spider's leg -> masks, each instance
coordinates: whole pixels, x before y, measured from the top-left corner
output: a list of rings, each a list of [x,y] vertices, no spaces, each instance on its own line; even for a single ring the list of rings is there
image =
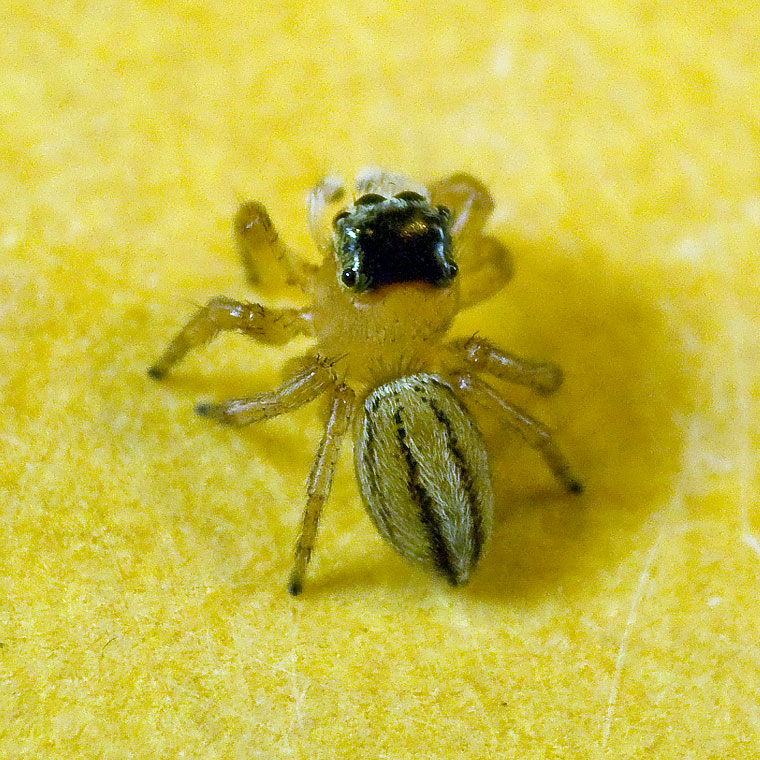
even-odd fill
[[[452,215],[451,231],[454,236],[461,235],[467,237],[481,234],[484,226],[494,209],[494,202],[488,190],[479,180],[464,172],[458,172],[428,185],[432,205],[442,205],[449,209]]]
[[[197,311],[169,344],[161,356],[148,370],[150,377],[161,378],[171,366],[182,359],[188,351],[213,339],[220,331],[236,331],[250,336],[265,344],[278,345],[284,344],[297,335],[309,333],[309,313],[303,310],[266,308],[258,304],[238,302],[224,297],[215,297]]]
[[[430,186],[431,204],[445,206],[452,214],[451,231],[455,246],[455,253],[460,273],[460,308],[466,308],[487,299],[497,292],[510,280],[513,273],[512,259],[506,247],[494,237],[483,234],[483,229],[494,208],[494,202],[488,190],[480,181],[465,173],[456,173],[434,183]]]
[[[301,593],[305,574],[310,558],[322,509],[330,493],[335,467],[342,441],[350,425],[355,407],[355,393],[345,385],[335,387],[332,397],[329,417],[307,481],[307,501],[303,514],[301,528],[295,551],[294,563],[288,584],[288,590],[292,596]]]
[[[330,363],[317,356],[304,358],[296,371],[274,390],[242,398],[230,399],[217,403],[200,403],[196,405],[196,411],[199,415],[213,418],[220,422],[239,427],[257,422],[295,410],[309,402],[335,385],[335,377]]]
[[[306,200],[307,214],[311,235],[317,246],[323,254],[327,253],[331,244],[331,236],[330,231],[326,226],[326,214],[331,205],[343,199],[344,195],[344,188],[342,180],[334,175],[329,175],[322,178],[309,192]]]
[[[460,266],[461,277],[460,286],[460,309],[468,308],[488,299],[501,290],[513,276],[512,258],[507,248],[495,237],[487,236],[478,236],[467,242],[466,247],[460,246],[459,250],[467,252],[455,256],[460,260],[464,259],[465,263]]]
[[[559,366],[552,363],[537,362],[525,359],[506,352],[496,347],[489,342],[477,336],[454,341],[448,345],[454,356],[464,363],[468,368],[487,373],[509,382],[527,386],[539,394],[547,395],[557,390],[563,381],[563,373]]]
[[[472,375],[463,374],[451,377],[454,385],[463,395],[488,409],[501,414],[512,428],[522,437],[524,441],[541,455],[557,480],[571,493],[582,493],[583,485],[573,473],[569,463],[553,439],[549,430],[540,422],[530,416],[518,407],[508,403],[488,384]]]
[[[257,201],[248,201],[241,204],[235,216],[234,227],[239,254],[249,282],[254,285],[268,286],[286,283],[296,285],[305,291],[317,268],[306,262],[280,239],[279,235],[265,207]]]

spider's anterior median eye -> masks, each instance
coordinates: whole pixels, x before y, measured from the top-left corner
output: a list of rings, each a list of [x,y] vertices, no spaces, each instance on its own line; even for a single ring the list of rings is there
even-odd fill
[[[356,271],[352,269],[344,269],[341,275],[341,279],[344,285],[349,288],[353,287],[356,283],[358,279],[358,275]]]

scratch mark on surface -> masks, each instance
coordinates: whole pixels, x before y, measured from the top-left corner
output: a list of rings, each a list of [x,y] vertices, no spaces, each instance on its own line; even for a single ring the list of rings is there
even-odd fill
[[[760,542],[756,536],[749,532],[744,532],[742,535],[742,539],[743,543],[751,549],[758,557],[760,560]]]
[[[663,525],[649,551],[634,592],[617,656],[613,681],[608,700],[602,732],[602,749],[606,749],[617,703],[622,675],[628,651],[628,646],[632,630],[636,622],[640,603],[650,579],[652,566],[657,555],[665,530],[665,525]]]
[[[752,486],[755,472],[755,460],[751,438],[752,398],[751,386],[754,357],[748,356],[745,347],[750,344],[750,337],[753,332],[753,327],[746,319],[739,316],[739,306],[734,306],[737,313],[733,321],[733,330],[734,338],[732,350],[736,373],[734,382],[736,395],[736,438],[740,444],[737,452],[739,483],[739,519],[741,540],[760,560],[760,540],[753,534],[749,516],[750,508],[754,495]]]
[[[299,657],[299,640],[300,636],[302,611],[299,605],[294,609],[293,618],[293,628],[292,632],[294,644],[291,651],[292,655],[291,672],[289,673],[291,685],[291,696],[293,701],[294,717],[293,725],[299,734],[303,734],[305,727],[304,720],[306,713],[305,704],[307,692],[310,684],[309,679],[299,675],[298,661]]]
[[[490,746],[495,748],[499,746],[499,733],[496,725],[496,721],[492,715],[492,711],[488,709],[486,702],[482,693],[473,690],[475,700],[479,709],[479,715],[484,717],[490,736],[491,742]],[[475,655],[483,674],[487,674],[489,669],[483,656],[483,648],[480,644],[480,642],[476,642],[471,650]],[[475,634],[474,627],[471,620],[470,623],[471,627],[470,636],[471,641],[475,639]]]
[[[750,434],[751,408],[751,402],[750,371],[741,346],[747,344],[747,325],[737,319],[734,328],[735,338],[733,347],[734,363],[736,369],[735,388],[737,400],[736,428],[736,436],[739,440],[740,445],[738,455],[740,486],[740,519],[744,534],[750,534],[749,525],[749,505],[751,498],[750,490],[754,467]]]

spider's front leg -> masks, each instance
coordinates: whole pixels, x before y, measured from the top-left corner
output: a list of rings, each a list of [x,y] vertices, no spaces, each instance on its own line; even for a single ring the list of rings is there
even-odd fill
[[[494,202],[487,188],[478,179],[460,171],[430,185],[431,203],[447,207],[452,215],[451,232],[456,248],[456,256],[460,272],[460,308],[467,308],[489,298],[503,288],[513,275],[512,259],[506,247],[497,238],[483,234],[483,229],[494,209]]]
[[[472,375],[466,374],[459,374],[452,377],[453,384],[466,398],[470,398],[478,404],[503,416],[509,425],[522,437],[524,441],[541,455],[557,480],[571,493],[582,493],[583,485],[573,473],[570,464],[553,439],[550,431],[540,422],[530,416],[518,407],[507,402],[488,384]]]
[[[265,207],[256,200],[242,203],[235,216],[234,227],[238,251],[249,282],[254,285],[291,284],[306,290],[316,270],[314,266],[307,263],[282,241]]]
[[[496,347],[489,342],[477,336],[454,341],[447,346],[456,358],[464,363],[468,368],[487,373],[509,382],[527,386],[541,395],[551,394],[559,388],[563,380],[563,374],[561,368],[552,363],[527,360],[504,351]]]
[[[170,343],[160,357],[148,370],[148,375],[157,379],[162,378],[171,366],[182,359],[191,349],[208,342],[222,331],[236,331],[250,336],[265,344],[276,345],[285,344],[298,334],[308,334],[310,329],[309,312],[296,309],[274,309],[251,303],[245,303],[222,297],[215,297],[197,311]]]

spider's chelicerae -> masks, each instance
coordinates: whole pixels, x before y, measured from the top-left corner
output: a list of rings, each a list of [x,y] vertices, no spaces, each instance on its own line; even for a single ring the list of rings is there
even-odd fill
[[[288,588],[293,595],[301,591],[322,510],[329,493],[342,439],[355,425],[355,469],[364,504],[378,531],[405,559],[439,573],[456,587],[467,582],[492,532],[493,500],[487,453],[467,405],[480,405],[491,411],[540,453],[559,482],[571,493],[583,490],[546,427],[506,400],[479,375],[485,374],[547,394],[559,388],[563,376],[556,365],[525,360],[500,350],[479,336],[449,341],[445,337],[457,313],[497,293],[511,276],[510,255],[496,239],[482,232],[494,204],[487,190],[475,178],[460,172],[424,188],[404,176],[368,168],[356,177],[354,199],[347,204],[341,182],[331,176],[319,182],[307,197],[311,233],[324,258],[320,266],[309,265],[281,241],[261,203],[243,203],[234,224],[242,260],[252,284],[277,277],[302,289],[310,303],[301,309],[276,309],[216,296],[196,312],[148,372],[158,379],[191,349],[209,341],[221,331],[238,331],[266,344],[281,345],[301,334],[315,339],[314,349],[287,368],[283,383],[274,390],[212,404],[197,404],[197,413],[237,427],[285,414],[321,396],[326,400],[325,428],[307,483],[306,504]]]

